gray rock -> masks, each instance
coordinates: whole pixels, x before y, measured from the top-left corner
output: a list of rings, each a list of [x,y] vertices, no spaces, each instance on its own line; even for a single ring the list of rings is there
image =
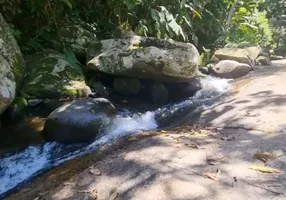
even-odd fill
[[[135,95],[139,93],[141,86],[140,81],[138,79],[126,78],[116,78],[113,83],[113,86],[116,92],[117,91],[119,93],[123,95]]]
[[[230,60],[223,60],[218,63],[219,64],[213,65],[215,66],[211,68],[212,73],[210,73],[214,76],[222,78],[238,78],[246,75],[251,71],[252,67],[249,65],[244,63],[240,63],[236,61]]]
[[[151,93],[152,97],[152,101],[154,104],[161,105],[167,104],[169,99],[169,92],[167,88],[164,84],[160,83],[154,83],[156,84],[152,85]]]
[[[266,56],[259,56],[257,59],[257,62],[258,60],[259,64],[264,65],[271,65],[272,64],[270,59]]]
[[[20,50],[14,37],[7,24],[4,19],[0,12],[0,116],[6,108],[7,109],[14,99],[19,85],[20,85],[25,74],[25,63]]]
[[[233,60],[241,63],[252,64],[252,61],[258,58],[259,55],[263,53],[261,48],[256,46],[252,47],[244,48],[225,48],[217,50],[214,54],[212,60],[215,58],[221,61],[222,60]]]
[[[116,110],[112,103],[106,99],[102,98],[95,99],[90,99],[78,100],[67,104],[60,107],[51,113],[48,117],[44,127],[43,133],[43,137],[48,141],[55,141],[63,143],[74,143],[91,142],[99,133],[104,123],[116,114]]]
[[[195,46],[189,43],[176,42],[169,40],[163,40],[152,38],[136,36],[131,36],[123,39],[115,39],[103,40],[99,43],[95,43],[89,46],[87,54],[88,62],[88,69],[99,71],[117,76],[123,76],[142,79],[148,79],[170,81],[188,81],[194,79],[197,72],[197,69],[199,53]]]

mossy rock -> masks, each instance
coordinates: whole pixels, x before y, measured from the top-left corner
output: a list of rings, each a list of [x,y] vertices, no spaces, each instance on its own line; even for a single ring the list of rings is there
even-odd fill
[[[27,110],[28,104],[28,103],[26,99],[22,97],[16,97],[10,106],[7,111],[8,111],[8,114],[11,119],[21,119],[24,115],[26,108]]]
[[[59,27],[59,33],[57,33],[51,41],[52,45],[53,48],[59,51],[61,51],[64,47],[68,47],[71,48],[74,53],[79,60],[85,62],[86,58],[86,52],[87,48],[90,43],[98,41],[96,37],[94,25],[77,19],[70,19],[64,21],[60,24],[58,25]]]
[[[8,24],[5,21],[0,13],[0,114],[10,105],[15,97],[17,91],[20,87],[25,73],[25,63],[20,50],[16,41],[12,33],[9,28]]]
[[[101,44],[95,43],[89,46],[87,53],[87,69],[112,75],[140,79],[145,79],[166,82],[185,82],[193,80],[196,76],[198,68],[198,61],[199,53],[195,46],[189,43],[176,42],[171,40],[166,40],[147,37],[134,36],[118,39],[100,40]]]
[[[27,57],[27,66],[28,74],[25,80],[23,89],[21,93],[25,95],[29,98],[50,98],[73,97],[84,97],[88,96],[91,92],[90,88],[86,85],[83,73],[81,67],[78,65],[69,63],[62,54],[51,50],[47,50]]]

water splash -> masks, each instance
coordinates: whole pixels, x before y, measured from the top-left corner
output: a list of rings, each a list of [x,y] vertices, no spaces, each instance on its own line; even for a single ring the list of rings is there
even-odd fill
[[[45,170],[58,165],[68,160],[70,160],[76,157],[84,155],[94,151],[100,146],[113,141],[119,138],[135,132],[139,130],[152,130],[157,128],[157,124],[154,118],[154,112],[146,112],[145,114],[128,116],[124,117],[120,116],[115,117],[107,132],[102,134],[103,136],[91,144],[71,145],[66,145],[55,143],[47,143],[43,145],[31,146],[19,153],[0,159],[0,195],[14,188],[19,184],[27,180]]]
[[[149,111],[143,114],[135,114],[129,113],[115,117],[108,126],[100,138],[90,144],[70,145],[65,145],[54,143],[47,143],[42,145],[32,146],[21,152],[0,159],[0,198],[8,191],[14,188],[45,170],[49,169],[73,158],[84,155],[97,150],[99,146],[109,143],[121,137],[133,134],[141,130],[144,131],[153,130],[163,125],[162,120],[166,124],[176,122],[182,123],[182,119],[188,120],[191,116],[190,115],[213,106],[215,102],[231,88],[228,80],[211,77],[206,77],[200,81],[204,89],[197,92],[196,95],[182,102],[164,107],[153,112]]]

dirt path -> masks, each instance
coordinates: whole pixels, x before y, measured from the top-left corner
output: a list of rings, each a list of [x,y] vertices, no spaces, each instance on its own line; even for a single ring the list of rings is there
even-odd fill
[[[251,81],[242,81],[237,84],[233,94],[226,102],[207,112],[200,118],[199,123],[209,125],[215,128],[206,128],[182,127],[176,130],[157,133],[146,133],[140,136],[130,138],[126,141],[119,141],[115,144],[103,147],[99,152],[77,159],[70,161],[43,175],[7,199],[51,199],[55,200],[66,199],[82,200],[86,199],[111,200],[117,199],[122,200],[132,199],[137,200],[190,200],[194,199],[201,200],[232,200],[240,199],[274,200],[286,199],[286,89],[286,61],[274,62],[274,67],[260,68]],[[253,165],[266,166],[263,162],[253,157],[256,152],[271,152],[275,150],[281,150],[285,153],[279,157],[268,160],[267,167],[279,169],[281,173],[265,174],[248,168]]]

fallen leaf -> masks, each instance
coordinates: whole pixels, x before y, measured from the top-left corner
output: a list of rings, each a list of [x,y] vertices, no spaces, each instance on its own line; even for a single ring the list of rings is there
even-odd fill
[[[267,163],[269,159],[274,159],[279,157],[283,155],[283,151],[281,150],[275,150],[270,153],[268,152],[258,153],[254,154],[254,157],[257,159],[262,161],[263,162]]]
[[[196,149],[200,149],[200,147],[196,144],[184,144],[185,146]]]
[[[250,166],[249,169],[250,169],[264,173],[279,173],[281,172],[277,169],[267,167],[259,166]]]
[[[90,173],[96,175],[96,176],[100,176],[101,175],[101,171],[97,168],[96,167],[92,167],[89,171]]]
[[[108,200],[115,200],[118,194],[117,190],[115,189],[110,192],[110,196],[109,196]]]
[[[216,165],[221,164],[221,162],[225,157],[226,156],[220,153],[218,153],[218,154],[210,156],[207,157],[207,162],[212,165]]]
[[[259,160],[266,163],[267,161],[268,163],[268,160],[272,158],[272,154],[268,152],[264,152],[262,153],[258,153],[254,154],[254,157]]]
[[[223,139],[221,140],[228,141],[235,140],[235,137],[230,135],[228,136],[220,138]]]
[[[208,172],[201,174],[207,178],[212,179],[210,180],[220,181],[219,174],[220,176],[221,170],[219,169],[218,168],[217,172]]]
[[[281,150],[276,150],[272,151],[273,158],[277,158],[282,156],[283,155],[283,151]]]
[[[130,137],[126,140],[131,141],[136,141],[138,139],[135,137]]]
[[[162,130],[161,131],[162,133],[166,133],[168,131]]]
[[[218,161],[210,161],[212,162],[207,162],[211,165],[218,165],[222,163]]]

